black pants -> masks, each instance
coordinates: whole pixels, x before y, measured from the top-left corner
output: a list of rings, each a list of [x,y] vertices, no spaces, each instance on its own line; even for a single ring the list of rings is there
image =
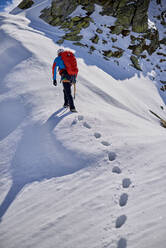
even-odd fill
[[[63,83],[64,100],[64,105],[68,105],[69,104],[70,109],[75,109],[75,108],[72,95],[71,92],[71,88],[72,84],[67,82]]]

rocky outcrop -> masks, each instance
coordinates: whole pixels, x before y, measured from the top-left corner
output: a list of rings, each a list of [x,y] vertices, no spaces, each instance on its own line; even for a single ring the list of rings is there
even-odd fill
[[[54,0],[52,3],[51,8],[44,9],[41,14],[40,17],[50,24],[54,26],[59,26],[66,31],[66,34],[62,37],[61,41],[65,39],[68,40],[75,41],[79,41],[82,39],[82,35],[79,35],[81,29],[87,28],[93,20],[89,17],[88,13],[87,16],[81,17],[82,16],[69,17],[69,16],[76,8],[79,4],[79,0],[75,1],[71,0],[65,1],[67,0]],[[87,1],[83,1],[85,5],[85,8],[87,3],[88,5],[88,0]]]
[[[147,31],[148,29],[148,17],[147,13],[149,6],[150,0],[141,0],[137,1],[136,9],[132,22],[132,30],[135,32],[139,33],[143,33]]]
[[[91,41],[96,44],[98,43],[99,39],[98,35],[96,33],[95,36],[91,38]]]
[[[119,58],[124,55],[124,50],[115,46],[119,33],[125,40],[125,37],[130,35],[130,44],[128,48],[132,51],[132,56],[130,57],[132,64],[136,69],[141,70],[139,63],[139,59],[146,58],[146,52],[150,55],[154,53],[158,48],[160,46],[166,44],[165,37],[161,41],[159,38],[159,34],[157,29],[148,27],[148,11],[150,0],[79,0],[52,0],[51,7],[42,10],[40,17],[53,26],[57,26],[62,29],[63,29],[65,34],[61,36],[57,43],[62,44],[66,40],[72,41],[74,45],[89,48],[89,54],[96,50],[108,60],[112,58]],[[95,3],[102,7],[99,14],[102,15],[112,16],[116,19],[112,27],[105,23],[101,25],[97,25],[92,18],[92,14],[95,9]],[[83,35],[86,33],[82,31],[90,26],[90,24],[94,24],[94,28],[92,35],[88,34],[89,40],[86,42]],[[162,12],[160,16],[155,16],[164,26],[166,22],[166,12]],[[73,13],[79,5],[84,11],[84,15],[78,14],[74,16]],[[162,0],[156,0],[156,3],[162,5]],[[107,47],[107,49],[99,48],[102,45]],[[132,31],[138,34],[140,35],[135,35]]]
[[[43,10],[40,17],[52,25],[60,25],[62,22],[67,21],[69,15],[75,10],[78,5],[82,5],[83,9],[87,11],[87,16],[90,16],[93,12],[95,8],[94,5],[97,4],[101,5],[102,7],[101,15],[108,15],[116,17],[117,19],[115,23],[114,33],[119,34],[125,29],[132,26],[133,31],[138,33],[146,31],[148,27],[148,23],[147,12],[150,0],[138,0],[140,1],[134,0],[53,0],[50,8]]]
[[[114,16],[118,17],[117,18],[117,22],[116,20],[115,25],[114,33],[119,34],[121,33],[123,29],[129,28],[129,27],[132,23],[132,22],[134,15],[136,7],[136,1],[122,0],[118,4],[116,12],[115,11]]]
[[[42,10],[42,14],[39,16],[43,19],[50,24],[54,26],[59,25],[63,22],[64,22],[67,17],[74,11],[77,6],[77,5],[76,1],[68,0],[55,0],[51,2],[53,3],[52,4],[50,8],[45,8],[47,9]]]
[[[159,41],[159,43],[165,45],[166,47],[166,38],[163,38],[163,39]]]
[[[166,26],[166,10],[162,12],[161,15],[161,24],[165,26]]]
[[[150,41],[150,43],[147,47],[146,45],[146,49],[149,54],[150,55],[151,55],[156,51],[159,46],[159,34],[157,29],[149,29],[145,35],[144,34],[144,38],[145,38]]]
[[[130,58],[132,62],[134,67],[138,70],[142,71],[142,70],[139,63],[138,58],[132,55]]]
[[[18,6],[18,8],[23,9],[27,9],[31,7],[34,3],[32,0],[23,0]]]
[[[108,58],[112,58],[111,57],[115,58],[119,58],[123,56],[124,50],[118,47],[114,46],[112,47],[116,49],[116,51],[108,50],[103,51],[103,55]]]
[[[116,19],[115,26],[110,27],[111,33],[114,34],[121,34],[126,37],[131,32],[127,29],[131,26],[135,32],[145,32],[147,29],[147,12],[150,0],[140,1],[134,0],[53,0],[50,8],[47,8],[43,10],[40,17],[50,24],[54,26],[59,26],[67,32],[59,41],[59,43],[62,43],[64,39],[75,41],[79,41],[82,39],[82,35],[78,35],[83,28],[87,28],[93,20],[89,17],[94,11],[96,3],[102,6],[102,11],[99,13],[102,15],[111,15],[117,18]],[[82,5],[82,9],[85,10],[87,15],[83,17],[79,16],[75,16],[74,18],[71,18],[70,15],[75,10],[78,5]],[[99,39],[96,33],[95,36],[91,38],[92,42],[96,44],[98,43]],[[99,35],[104,31],[98,28],[96,31]],[[137,54],[137,50],[133,53]]]
[[[134,0],[120,0],[116,1],[112,1],[112,6],[110,12],[110,14],[117,18],[113,31],[114,34],[119,34],[125,29],[130,27],[131,26],[133,31],[138,33],[142,33],[147,31],[148,27],[148,18],[147,13],[150,1],[151,0],[138,0],[140,1]],[[103,13],[107,13],[108,15],[108,9],[107,12],[103,10]]]
[[[133,54],[137,56],[141,55],[142,52],[146,50],[147,51],[149,55],[151,55],[156,51],[159,46],[160,42],[159,41],[159,35],[158,30],[154,29],[148,29],[146,33],[141,37],[137,38],[132,35],[130,36],[131,40],[131,45],[127,48],[131,49]],[[146,44],[147,42],[148,44],[148,45]]]

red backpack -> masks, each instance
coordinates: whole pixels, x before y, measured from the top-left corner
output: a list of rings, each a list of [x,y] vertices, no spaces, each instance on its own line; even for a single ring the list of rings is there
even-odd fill
[[[65,65],[67,71],[69,75],[76,75],[77,77],[78,72],[77,63],[76,59],[74,55],[71,51],[65,51],[60,54],[60,55]]]

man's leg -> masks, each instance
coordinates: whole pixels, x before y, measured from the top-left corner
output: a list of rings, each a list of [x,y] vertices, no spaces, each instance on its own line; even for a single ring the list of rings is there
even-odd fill
[[[64,107],[65,107],[69,106],[68,99],[64,89],[63,88],[64,98]]]
[[[66,98],[68,101],[70,107],[70,111],[72,109],[76,109],[75,108],[72,95],[71,92],[71,86],[73,86],[69,83],[63,83],[64,90],[64,94],[66,97]]]

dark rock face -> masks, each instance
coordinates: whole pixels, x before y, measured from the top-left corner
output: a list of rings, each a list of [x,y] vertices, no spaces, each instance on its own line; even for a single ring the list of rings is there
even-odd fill
[[[136,8],[136,1],[125,0],[121,0],[120,2],[119,0],[119,5],[118,5],[114,14],[115,17],[117,17],[117,21],[115,22],[115,26],[114,33],[119,34],[121,33],[123,29],[129,28],[129,26],[131,26],[134,15]]]
[[[95,50],[98,50],[97,46],[101,44],[105,45],[110,43],[110,48],[98,51],[108,60],[112,58],[119,58],[124,55],[124,50],[117,47],[113,47],[113,43],[117,41],[118,37],[113,36],[114,34],[123,37],[130,36],[130,44],[128,49],[132,50],[132,55],[130,58],[132,64],[136,69],[141,70],[139,63],[139,58],[146,58],[145,52],[147,51],[150,56],[162,45],[162,46],[166,44],[165,38],[160,40],[158,31],[157,29],[148,27],[148,9],[150,4],[150,0],[52,0],[51,7],[42,10],[40,17],[53,26],[57,26],[64,30],[65,34],[56,42],[61,45],[66,40],[72,41],[74,45],[85,47],[89,47],[89,53],[91,53]],[[96,24],[90,15],[95,11],[95,4],[100,5],[101,7],[100,15],[114,16],[115,20],[114,24],[111,26],[103,23],[100,28],[96,26],[96,30],[92,34],[87,41],[92,43],[87,45],[86,40],[82,41],[84,32],[81,32],[82,29],[86,29],[92,24]],[[166,11],[164,11],[155,19],[160,20],[161,25],[166,25]],[[84,15],[79,15],[72,17],[71,15],[75,10],[79,5],[84,11]],[[156,0],[156,5],[162,5],[162,0]],[[104,36],[103,38],[105,26],[108,31],[105,38]],[[140,35],[131,35],[130,34],[132,31]],[[32,1],[30,0],[22,0],[25,1]]]
[[[79,35],[81,29],[87,28],[93,20],[89,17],[90,13],[94,11],[94,3],[92,7],[92,4],[89,5],[90,1],[88,0],[81,1],[79,0],[53,0],[52,3],[51,8],[44,9],[40,17],[50,24],[54,26],[59,26],[67,31],[65,35],[63,36],[61,41],[63,42],[64,39],[72,41],[79,41],[82,39],[82,35]],[[69,17],[69,16],[76,8],[79,4],[83,4],[85,10],[88,10],[87,15],[88,16],[82,17],[81,16]]]
[[[110,57],[117,58],[121,58],[119,57],[123,56],[123,51],[124,53],[123,49],[122,49],[118,47],[113,46],[113,48],[116,48],[117,50],[113,52],[114,51],[108,50],[103,51],[103,55],[107,58],[112,58]]]
[[[136,57],[132,55],[130,58],[133,64],[133,65],[136,69],[141,71],[142,70],[139,64],[139,62],[137,58],[138,57]]]
[[[125,29],[131,26],[133,31],[139,33],[146,32],[148,28],[148,20],[147,11],[149,6],[150,0],[138,0],[140,1],[134,0],[53,0],[50,8],[43,10],[41,16],[39,16],[52,25],[60,25],[67,20],[69,15],[75,10],[78,5],[82,5],[83,9],[87,12],[87,16],[89,16],[93,13],[95,4],[98,4],[102,6],[102,10],[100,14],[103,15],[108,15],[116,17],[117,19],[115,23],[114,33],[119,34]]]
[[[139,33],[143,33],[147,31],[148,29],[148,17],[147,13],[150,1],[151,0],[140,0],[138,1],[137,2],[136,9],[133,19],[132,26],[132,30],[135,32]]]
[[[137,56],[141,55],[142,52],[146,50],[150,56],[151,55],[156,51],[159,46],[160,42],[159,39],[159,35],[158,30],[154,29],[148,29],[146,33],[140,38],[136,38],[133,36],[129,37],[131,38],[131,43],[134,45],[131,45],[127,48],[131,49],[133,54]],[[147,39],[148,40],[150,41],[149,45],[146,44]],[[135,42],[137,43],[135,46]]]
[[[159,46],[159,35],[158,30],[154,29],[149,29],[145,35],[143,36],[147,39],[150,40],[150,44],[148,45],[146,49],[149,54],[150,55],[156,51]]]
[[[50,11],[52,13],[50,13],[53,18],[56,18],[57,16],[62,20],[60,21],[64,21],[66,17],[72,13],[75,9],[77,6],[76,1],[69,0],[65,1],[61,0],[55,0],[57,1],[53,1],[52,4]]]
[[[31,7],[34,3],[32,0],[24,0],[17,6],[21,9],[27,9]]]

